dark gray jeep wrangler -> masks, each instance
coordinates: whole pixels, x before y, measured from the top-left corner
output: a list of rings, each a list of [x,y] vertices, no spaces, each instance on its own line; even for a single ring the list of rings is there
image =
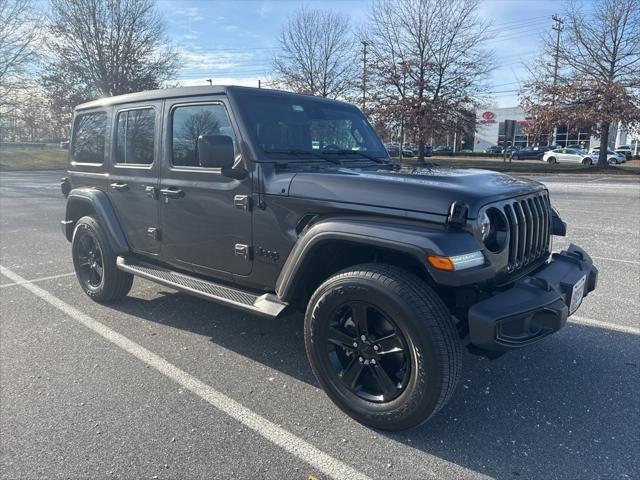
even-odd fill
[[[264,316],[276,317],[288,307],[305,309],[305,341],[310,363],[322,387],[340,408],[359,421],[376,428],[392,430],[408,428],[426,421],[448,402],[460,377],[462,348],[492,357],[536,342],[560,329],[596,284],[597,271],[588,255],[576,245],[551,256],[551,235],[564,235],[566,227],[552,207],[544,185],[488,171],[432,168],[406,169],[393,164],[369,123],[356,107],[341,102],[275,91],[236,87],[194,87],[138,93],[95,101],[77,107],[73,127],[68,176],[61,184],[68,201],[62,230],[71,244],[77,279],[87,295],[99,302],[116,301],[127,294],[136,275],[169,287]]]

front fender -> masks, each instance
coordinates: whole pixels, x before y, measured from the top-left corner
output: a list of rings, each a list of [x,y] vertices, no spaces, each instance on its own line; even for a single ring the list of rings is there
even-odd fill
[[[427,255],[450,256],[468,253],[479,249],[477,242],[469,232],[458,230],[445,230],[444,226],[402,223],[383,218],[357,217],[344,216],[323,219],[316,222],[302,232],[285,263],[276,283],[276,291],[279,297],[285,299],[289,298],[294,288],[299,282],[303,282],[306,268],[315,251],[323,244],[337,241],[369,247],[377,247],[410,255],[419,262],[438,284],[443,273],[448,273],[451,280],[451,272],[443,272],[433,269],[426,259]]]
[[[68,194],[66,208],[65,219],[62,223],[64,233],[67,239],[71,242],[76,222],[84,215],[95,215],[104,230],[113,249],[116,254],[121,254],[129,252],[129,246],[126,237],[113,208],[105,192],[94,188],[83,187],[71,190]]]

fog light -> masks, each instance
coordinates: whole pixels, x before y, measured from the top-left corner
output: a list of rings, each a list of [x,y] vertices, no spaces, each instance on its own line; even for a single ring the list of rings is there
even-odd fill
[[[449,257],[435,256],[428,256],[427,258],[430,264],[436,269],[448,271],[457,271],[484,265],[485,261],[484,255],[479,251]]]

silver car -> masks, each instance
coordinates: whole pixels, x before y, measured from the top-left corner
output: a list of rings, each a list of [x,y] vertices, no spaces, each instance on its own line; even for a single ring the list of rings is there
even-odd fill
[[[625,154],[617,151],[612,150],[608,148],[607,151],[607,160],[609,164],[620,164],[626,162],[626,158]],[[595,147],[588,153],[594,158],[594,162],[598,163],[597,162],[599,155],[600,147]]]
[[[574,163],[586,165],[592,165],[597,162],[597,158],[583,150],[571,148],[560,148],[555,150],[547,151],[543,156],[543,160],[549,163]]]

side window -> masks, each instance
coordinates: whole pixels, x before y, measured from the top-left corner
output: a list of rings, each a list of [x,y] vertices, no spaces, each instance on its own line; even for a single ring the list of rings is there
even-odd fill
[[[119,112],[117,117],[116,138],[115,161],[118,164],[126,164],[149,165],[153,163],[155,148],[155,110],[151,108],[146,108]]]
[[[198,159],[197,142],[200,135],[223,135],[230,136],[235,141],[233,131],[223,104],[207,104],[184,106],[175,108],[172,113],[172,153],[171,160],[173,166],[200,166]]]
[[[105,141],[106,131],[107,117],[105,112],[90,113],[80,114],[76,116],[73,129],[72,147],[71,156],[72,161],[82,163],[102,164],[104,160]]]

